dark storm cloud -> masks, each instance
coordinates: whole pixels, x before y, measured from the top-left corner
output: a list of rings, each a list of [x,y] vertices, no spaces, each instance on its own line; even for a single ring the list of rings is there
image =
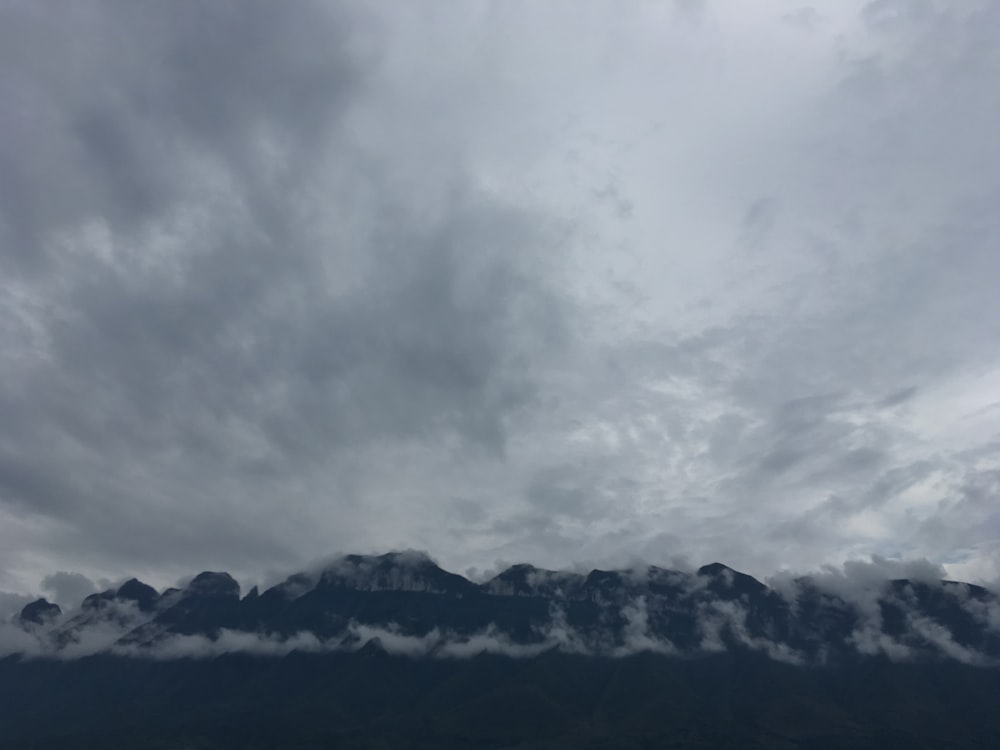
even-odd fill
[[[471,449],[502,455],[506,439],[505,419],[534,397],[532,362],[565,339],[562,304],[550,286],[546,262],[528,261],[531,252],[559,250],[534,217],[466,186],[462,172],[428,176],[427,192],[444,195],[430,212],[399,191],[391,166],[357,142],[344,118],[366,95],[367,76],[379,53],[378,30],[362,11],[347,5],[305,3],[292,10],[270,3],[123,3],[77,3],[58,10],[25,3],[6,6],[0,41],[6,109],[0,169],[2,264],[11,282],[5,302],[20,314],[9,327],[8,370],[0,394],[0,500],[10,511],[55,520],[61,541],[94,564],[118,557],[154,561],[189,555],[207,560],[252,559],[295,547],[292,539],[278,539],[270,520],[296,493],[288,487],[316,467],[331,466],[376,441],[439,440],[453,434]],[[400,124],[395,137],[420,139]]]
[[[168,7],[149,2],[82,2],[55,10],[24,2],[6,4],[2,34],[5,108],[2,190],[5,260],[36,264],[53,253],[46,240],[54,232],[100,216],[120,232],[136,231],[144,222],[161,220],[178,203],[192,199],[192,164],[201,161],[222,163],[252,196],[264,178],[261,140],[272,138],[292,173],[314,157],[332,117],[349,102],[363,75],[347,48],[346,31],[363,20],[336,7],[305,2],[293,14],[267,2],[201,4],[183,0]],[[253,207],[266,210],[266,200]]]

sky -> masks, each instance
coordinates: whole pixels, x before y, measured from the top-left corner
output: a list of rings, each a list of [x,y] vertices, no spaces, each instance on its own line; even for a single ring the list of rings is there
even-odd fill
[[[856,560],[925,561],[954,579],[1000,581],[1000,139],[1000,5],[990,0],[671,1],[212,2],[0,0],[0,592],[11,601],[40,593],[62,602],[133,575],[161,587],[201,570],[228,570],[249,588],[335,554],[424,549],[446,568],[481,578],[513,561],[549,567],[724,563],[764,578],[786,571],[834,570]]]

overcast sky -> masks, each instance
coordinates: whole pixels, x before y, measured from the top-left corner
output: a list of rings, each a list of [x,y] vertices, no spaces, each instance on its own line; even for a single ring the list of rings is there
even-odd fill
[[[0,590],[65,598],[131,574],[161,586],[202,569],[226,569],[247,584],[337,553],[419,548],[459,573],[523,560],[546,566],[723,562],[761,577],[871,557],[926,559],[957,578],[992,581],[1000,574],[1000,5],[992,0],[568,2],[189,2],[0,0]]]

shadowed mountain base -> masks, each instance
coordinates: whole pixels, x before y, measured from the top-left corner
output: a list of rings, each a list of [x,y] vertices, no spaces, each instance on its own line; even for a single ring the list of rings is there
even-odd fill
[[[0,662],[0,746],[3,750],[83,748],[215,749],[256,748],[418,748],[429,750],[460,748],[632,748],[941,748],[1000,748],[1000,670],[970,667],[954,663],[902,664],[876,658],[828,668],[795,667],[753,653],[737,652],[687,659],[644,654],[615,659],[551,653],[524,660],[486,654],[466,660],[408,658],[390,655],[371,645],[357,652],[263,658],[238,653],[209,660],[152,661],[104,655],[69,662],[8,659]]]

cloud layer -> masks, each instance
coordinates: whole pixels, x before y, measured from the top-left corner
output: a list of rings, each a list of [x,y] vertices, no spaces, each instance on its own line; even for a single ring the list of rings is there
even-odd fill
[[[997,332],[999,154],[993,135],[1000,113],[995,3],[889,0],[810,7],[773,1],[745,9],[712,2],[622,7],[608,3],[446,3],[387,10],[351,2],[162,4],[111,1],[54,9],[16,1],[0,9],[0,587],[13,606],[41,588],[65,600],[128,574],[166,585],[193,568],[224,568],[253,581],[344,549],[428,548],[453,569],[492,569],[522,559],[549,566],[718,559],[760,575],[869,558],[929,559],[962,579],[996,580],[1000,533]]]

